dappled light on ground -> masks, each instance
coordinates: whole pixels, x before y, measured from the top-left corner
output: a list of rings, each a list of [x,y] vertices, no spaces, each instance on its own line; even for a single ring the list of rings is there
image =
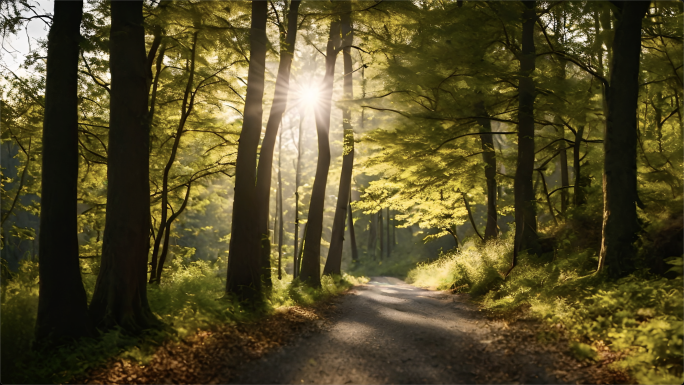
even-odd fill
[[[367,284],[358,286],[341,300],[335,316],[325,323],[322,333],[304,337],[258,361],[247,364],[240,375],[234,379],[235,383],[450,383],[566,383],[600,381],[598,375],[608,379],[610,375],[562,355],[557,347],[552,345],[541,346],[535,339],[522,340],[503,336],[509,326],[503,323],[487,320],[465,296],[414,288],[395,278],[376,277]],[[557,363],[567,366],[572,364],[573,373],[557,370]],[[528,338],[533,332],[519,334]],[[513,342],[513,346],[505,341],[506,337]]]

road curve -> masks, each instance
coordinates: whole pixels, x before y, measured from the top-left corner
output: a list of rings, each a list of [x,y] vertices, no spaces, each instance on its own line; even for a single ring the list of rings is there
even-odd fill
[[[375,277],[368,284],[356,286],[348,295],[343,296],[338,305],[338,313],[323,328],[322,332],[300,338],[261,359],[246,364],[232,383],[288,384],[361,384],[380,383],[384,384],[443,383],[461,384],[476,383],[529,383],[548,384],[559,383],[558,379],[546,369],[549,357],[532,357],[513,354],[498,347],[493,327],[465,297],[413,287],[396,278]]]

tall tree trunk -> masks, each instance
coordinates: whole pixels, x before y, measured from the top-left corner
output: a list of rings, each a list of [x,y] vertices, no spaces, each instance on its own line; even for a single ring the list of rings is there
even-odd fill
[[[349,204],[353,169],[354,153],[354,134],[351,122],[351,108],[346,105],[343,109],[343,126],[344,130],[343,153],[343,159],[338,192],[338,198],[334,217],[329,251],[323,273],[324,275],[341,274],[341,264],[344,238],[346,211]],[[351,0],[344,2],[345,11],[341,18],[341,29],[342,35],[344,75],[343,90],[343,100],[353,100],[353,88],[351,48],[353,41],[353,31],[351,23]]]
[[[386,234],[387,241],[386,239],[387,249],[386,258],[388,259],[390,258],[392,246],[390,242],[390,235],[391,237],[390,228],[390,209],[388,206],[387,211],[387,221],[386,228],[387,236]]]
[[[77,191],[79,159],[78,144],[78,70],[80,30],[83,7],[83,1],[59,1],[55,1],[53,22],[48,37],[48,51],[43,132],[43,146],[39,250],[39,296],[36,326],[36,340],[44,341],[51,337],[54,342],[91,335],[93,330],[88,312],[86,295],[81,278],[77,233]],[[27,157],[27,166],[30,161]]]
[[[303,116],[301,108],[300,110],[299,133],[297,145],[297,158],[295,180],[295,218],[294,241],[294,248],[293,263],[294,265],[293,278],[297,278],[299,275],[299,269],[300,261],[299,257],[300,253],[300,249],[298,248],[300,223],[299,222],[299,194],[298,190],[300,183],[302,149],[301,147],[301,143],[303,131]]]
[[[226,292],[235,295],[239,298],[255,301],[261,300],[261,275],[259,227],[258,218],[259,207],[256,197],[256,188],[257,152],[262,127],[265,62],[267,47],[266,25],[268,6],[266,1],[252,0],[252,19],[250,33],[250,57],[247,89],[242,130],[239,141],[235,172],[235,190],[233,206],[232,224],[227,274]]]
[[[375,258],[376,241],[377,235],[376,225],[377,219],[377,214],[371,213],[369,221],[369,234],[368,239],[367,252],[369,257]]]
[[[638,83],[642,20],[651,2],[645,1],[614,2],[620,10],[613,45],[613,57],[609,88],[607,94],[608,114],[604,143],[605,153],[603,182],[604,202],[602,241],[598,270],[613,278],[621,277],[633,271],[636,252],[633,244],[640,228],[636,212],[637,190],[636,160],[637,144],[637,108],[639,87]]]
[[[559,164],[561,175],[561,187],[565,187],[560,191],[561,197],[561,213],[564,217],[569,204],[569,193],[567,188],[569,184],[568,164],[567,157],[567,151],[566,149],[567,145],[565,141],[562,141],[558,143],[561,147],[560,151]],[[562,83],[564,83],[566,78],[566,69],[567,61],[561,58],[558,58],[559,64],[559,69],[557,73],[558,80]],[[565,138],[565,127],[561,126],[560,129],[560,137]],[[561,124],[560,116],[556,115],[554,118],[554,122],[559,125]],[[560,91],[560,96],[565,99],[565,91]],[[558,24],[562,23],[560,19]]]
[[[582,205],[586,203],[586,198],[583,189],[583,180],[581,172],[581,165],[580,148],[585,127],[586,126],[582,125],[576,131],[573,152],[574,183],[574,193],[573,202],[576,207]]]
[[[514,182],[515,204],[515,238],[519,249],[527,249],[531,253],[538,254],[539,246],[537,233],[536,204],[533,186],[533,177],[535,146],[534,137],[534,110],[535,86],[532,74],[535,68],[534,26],[537,18],[536,11],[536,1],[524,1],[522,37],[522,47],[520,55],[519,108],[518,151],[516,172]]]
[[[569,200],[568,191],[567,187],[569,187],[569,178],[567,156],[566,143],[561,142],[562,149],[560,155],[561,182],[561,187],[565,187],[561,192],[561,212],[564,216],[568,207]],[[561,127],[560,131],[562,139],[565,135],[565,128]]]
[[[289,87],[290,72],[295,46],[297,31],[298,9],[302,1],[292,0],[287,19],[287,31],[280,30],[280,59],[274,94],[274,98],[261,147],[258,164],[256,188],[258,210],[259,232],[261,243],[261,264],[264,283],[268,286],[272,286],[271,275],[270,252],[271,241],[269,235],[268,226],[273,155],[276,140],[284,111],[286,110]]]
[[[314,183],[312,189],[308,220],[308,227],[302,264],[301,277],[302,281],[313,287],[320,287],[320,247],[321,241],[326,187],[330,162],[329,134],[333,84],[336,58],[340,44],[340,21],[332,21],[330,28],[330,33],[326,50],[326,71],[320,95],[320,104],[315,110],[319,152]]]
[[[150,226],[149,183],[149,146],[148,93],[149,71],[146,66],[145,43],[145,33],[143,23],[143,1],[111,1],[110,57],[111,91],[107,178],[108,182],[106,215],[101,266],[90,307],[90,312],[96,327],[105,329],[118,326],[130,331],[136,331],[157,325],[158,321],[151,311],[147,299],[146,284]]]
[[[351,203],[351,193],[350,196],[348,211],[348,225],[349,229],[352,252],[352,262],[358,262],[358,250],[356,241],[354,225],[353,220],[353,215]]]
[[[393,249],[396,244],[396,214],[393,214],[392,217],[392,241]]]
[[[485,174],[487,189],[487,219],[485,231],[484,240],[496,239],[498,234],[497,229],[497,193],[496,170],[496,156],[492,134],[487,134],[492,132],[491,125],[491,120],[487,118],[488,114],[486,110],[483,102],[479,102],[476,107],[478,116],[483,117],[476,120],[481,127],[481,132],[486,133],[480,136],[483,153],[483,159],[485,166]]]
[[[301,273],[301,264],[302,256],[304,251],[305,239],[307,232],[308,226],[308,222],[307,222],[304,227],[303,235],[300,242],[299,246],[297,259],[299,264],[296,266],[297,270],[297,277],[300,277]]]
[[[384,254],[384,241],[383,216],[382,209],[380,209],[377,215],[378,215],[378,228],[379,232],[380,250],[380,258],[382,261]]]
[[[170,234],[164,232],[170,229],[170,223],[167,224],[168,209],[170,204],[168,199],[169,187],[168,189],[169,175],[172,167],[176,160],[177,153],[184,130],[184,126],[194,106],[195,93],[193,93],[193,84],[195,71],[196,51],[198,32],[197,30],[193,35],[191,54],[187,64],[187,68],[189,75],[181,106],[181,116],[175,133],[174,140],[168,160],[163,171],[161,198],[161,217],[159,227],[153,248],[151,260],[151,270],[149,283],[159,283],[163,263],[158,263],[158,256],[163,233],[165,242],[163,254],[167,254],[167,245]]]
[[[277,214],[279,219],[278,236],[278,279],[281,280],[282,278],[282,251],[284,228],[283,208],[282,185],[281,161],[282,151],[282,131],[281,129],[279,140],[278,167],[278,194],[277,198],[278,202],[278,210]]]

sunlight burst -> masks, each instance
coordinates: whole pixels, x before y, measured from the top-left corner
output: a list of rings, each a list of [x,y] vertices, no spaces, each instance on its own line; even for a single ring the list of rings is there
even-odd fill
[[[298,93],[298,99],[299,103],[305,106],[309,106],[314,107],[319,103],[320,97],[320,92],[319,88],[313,85],[309,85],[301,88]]]

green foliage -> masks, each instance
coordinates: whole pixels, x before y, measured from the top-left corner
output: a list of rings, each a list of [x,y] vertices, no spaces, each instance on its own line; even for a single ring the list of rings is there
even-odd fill
[[[587,359],[595,360],[597,357],[597,352],[589,345],[575,341],[570,342],[570,351],[573,355],[573,356],[579,360],[589,360]]]
[[[479,294],[483,294],[489,290],[499,286],[502,281],[499,271],[505,271],[511,260],[505,257],[511,255],[512,243],[508,240],[490,241],[485,248],[479,246],[474,242],[469,242],[458,251],[452,251],[441,255],[436,262],[420,264],[408,274],[407,281],[417,286],[426,287],[439,290],[456,289],[463,291],[474,291]]]

